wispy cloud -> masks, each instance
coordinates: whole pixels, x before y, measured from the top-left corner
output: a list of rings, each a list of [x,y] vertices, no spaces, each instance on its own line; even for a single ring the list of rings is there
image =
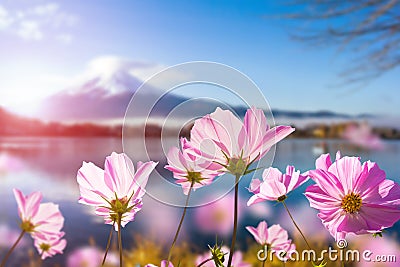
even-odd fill
[[[22,20],[24,21],[20,21],[19,26],[16,32],[16,34],[24,39],[31,40],[40,40],[43,38],[43,34],[40,25],[37,21],[33,20]]]
[[[0,33],[14,35],[26,40],[33,40],[38,41],[47,38],[54,39],[65,44],[69,44],[73,39],[73,35],[69,32],[72,27],[76,25],[78,21],[78,17],[74,14],[63,11],[57,3],[47,3],[45,4],[39,5],[16,10],[7,9],[5,6],[0,5]]]
[[[73,41],[73,37],[72,34],[68,34],[64,33],[66,34],[58,34],[56,37],[57,40],[65,44],[69,44]]]
[[[9,13],[4,7],[0,5],[0,31],[1,31],[8,28],[13,22],[13,18],[11,17]]]

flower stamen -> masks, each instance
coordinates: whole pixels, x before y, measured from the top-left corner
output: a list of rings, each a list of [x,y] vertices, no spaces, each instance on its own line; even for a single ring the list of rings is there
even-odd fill
[[[352,192],[351,193],[347,195],[342,199],[341,206],[344,211],[348,213],[356,213],[360,211],[362,204],[362,200],[359,194],[356,194]]]

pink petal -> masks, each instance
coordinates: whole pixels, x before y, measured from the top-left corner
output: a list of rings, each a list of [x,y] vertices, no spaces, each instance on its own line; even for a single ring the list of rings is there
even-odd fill
[[[247,230],[249,231],[256,241],[258,243],[262,245],[265,244],[265,240],[267,236],[264,237],[259,234],[261,233],[259,233],[257,228],[251,226],[247,226],[246,229]]]
[[[117,194],[117,196],[121,198],[127,196],[128,196],[130,187],[135,173],[134,167],[132,162],[128,156],[124,153],[120,154],[114,152],[106,158],[105,165],[105,182],[110,189]]]
[[[341,200],[339,200],[331,196],[325,192],[317,185],[310,185],[306,190],[305,195],[309,201],[311,207],[320,210],[324,210],[339,209],[339,208],[341,204]]]
[[[400,205],[400,185],[397,183],[391,180],[386,179],[385,181],[379,184],[378,189],[379,196],[383,199],[381,199],[381,204],[388,204],[399,207]],[[370,201],[370,199],[366,197],[365,196],[365,201]]]
[[[368,223],[368,228],[365,228],[365,230],[380,230],[384,228],[392,227],[400,218],[400,211],[398,207],[389,206],[372,204],[364,204],[361,209],[359,215],[363,217]]]
[[[286,186],[285,188],[284,184],[278,181],[274,180],[270,181],[267,181],[261,184],[260,189],[260,194],[267,198],[267,199],[276,200],[281,196],[286,195],[287,193]]]
[[[285,183],[286,184],[288,183],[287,188],[287,192],[289,192],[295,189],[305,183],[310,178],[307,176],[301,175],[299,170],[295,172],[293,167],[293,174],[290,176],[286,174],[286,175],[283,176],[287,179],[289,179],[289,183],[286,180]]]
[[[18,207],[20,215],[22,220],[30,219],[36,215],[38,211],[40,203],[42,199],[42,194],[39,192],[34,192],[27,196],[24,196],[24,195],[21,191],[17,189],[13,189],[14,194]]]
[[[238,140],[240,131],[243,126],[242,122],[228,110],[223,110],[217,107],[216,111],[200,119],[196,120],[191,132],[191,141],[197,148],[206,153],[208,157],[221,161],[224,160],[224,155],[218,150],[222,150],[230,156],[233,156],[239,153]],[[210,141],[214,142],[214,146],[208,142]],[[204,147],[205,143],[209,147]]]
[[[167,262],[168,261],[164,260],[161,262],[161,266],[159,267],[167,267]],[[172,263],[170,262],[169,261],[168,267],[174,267]]]
[[[248,147],[248,153],[251,153],[253,147],[261,147],[261,143],[262,143],[265,132],[270,129],[267,123],[263,110],[253,107],[247,110],[244,119],[244,126],[241,131],[239,140],[240,144],[240,147]],[[247,155],[253,160],[254,159],[251,155]]]
[[[106,184],[104,178],[104,171],[92,163],[88,163],[84,162],[81,168],[78,170],[77,179],[81,192],[81,197],[82,197],[80,202],[91,205],[101,205],[104,203],[104,199],[100,196],[106,197],[104,198],[109,199],[113,197],[113,193],[110,188]]]
[[[154,162],[150,161],[145,163],[140,163],[140,168],[139,166],[138,169],[133,178],[133,182],[129,191],[134,190],[134,194],[133,199],[140,198],[142,198],[145,193],[145,186],[147,185],[148,179],[151,173],[155,168],[157,166],[158,162]]]
[[[187,166],[186,161],[184,158],[180,157],[181,151],[176,147],[171,147],[167,155],[167,160],[169,165],[165,166],[165,168],[171,167],[170,168],[169,170],[173,171],[171,169],[177,170],[181,170],[186,171]]]
[[[249,187],[249,191],[255,194],[259,193],[260,192],[260,188],[261,182],[259,179],[253,179],[250,184]]]
[[[361,163],[359,157],[343,157],[335,162],[329,167],[328,171],[336,176],[342,185],[345,194],[349,194],[349,193],[353,192],[354,186],[362,171]]]
[[[338,228],[339,226],[343,221],[345,217],[340,209],[333,209],[318,213],[318,216],[322,221],[325,227],[328,229],[332,236],[336,238],[338,235]]]
[[[267,131],[265,135],[261,144],[261,147],[255,147],[253,150],[253,155],[256,154],[261,153],[261,157],[262,157],[269,151],[271,147],[286,137],[290,134],[295,131],[295,128],[293,128],[289,126],[277,126]]]
[[[311,170],[308,174],[325,193],[332,196],[334,198],[340,200],[344,197],[344,190],[341,183],[335,175],[329,172],[327,172],[323,170],[318,169],[316,170]]]
[[[64,222],[64,218],[59,210],[58,204],[50,203],[42,203],[39,207],[37,215],[32,219],[32,223],[37,226],[35,227],[35,231],[40,232],[46,234],[50,233],[50,234],[59,232],[63,226]]]
[[[377,189],[378,186],[384,181],[385,181],[386,175],[384,171],[380,169],[378,165],[376,163],[368,161],[363,164],[362,168],[362,172],[361,174],[356,181],[354,187],[354,191],[362,196],[363,199],[368,197],[371,193],[374,193]]]
[[[338,160],[342,158],[341,156],[341,152],[339,151],[337,151],[335,160],[337,161]]]
[[[212,127],[212,124],[208,122],[212,119],[203,118],[196,121],[191,131],[191,142],[185,142],[183,149],[190,153],[194,153],[200,157],[204,157],[212,161],[216,161],[222,163],[226,163],[226,159],[221,150],[215,143],[213,138],[218,138],[210,134],[211,130],[206,131],[208,132],[203,133],[202,128],[208,128]]]
[[[323,154],[317,159],[315,163],[316,167],[316,169],[321,169],[327,171],[328,171],[328,169],[332,164],[331,160],[330,155],[328,152],[327,154]]]
[[[351,214],[347,213],[349,214],[344,215],[343,221],[338,225],[337,230],[339,232],[354,233],[358,234],[357,233],[363,230],[368,229],[370,228],[367,221],[361,216],[358,214]]]
[[[268,200],[270,199],[267,199],[263,196],[260,194],[256,194],[252,196],[251,196],[247,203],[247,206],[250,206],[254,204]]]
[[[288,241],[288,235],[287,231],[283,229],[280,225],[275,224],[268,228],[268,236],[267,243],[271,244],[273,246],[276,244],[280,244],[284,243]]]
[[[268,168],[263,171],[263,172],[262,176],[264,181],[278,181],[282,182],[282,174],[279,169],[271,167]]]
[[[223,131],[218,131],[219,138],[215,140],[223,144],[227,148],[231,155],[239,155],[240,149],[238,146],[239,134],[243,127],[243,124],[238,117],[234,116],[232,112],[228,110],[224,110],[217,108],[215,112],[210,114],[210,116],[213,120],[214,124],[219,124],[223,129]],[[227,136],[223,135],[227,132]]]

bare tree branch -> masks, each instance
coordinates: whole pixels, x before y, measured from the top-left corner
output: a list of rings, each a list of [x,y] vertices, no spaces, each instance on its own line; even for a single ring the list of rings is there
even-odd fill
[[[291,35],[294,39],[314,45],[323,46],[337,46],[339,51],[348,50],[352,51],[355,56],[351,61],[351,67],[345,69],[340,75],[346,79],[346,82],[351,83],[375,79],[383,74],[400,66],[400,0],[362,0],[356,1],[334,0],[293,0],[285,2],[285,6],[292,10],[296,10],[283,15],[284,18],[301,22],[309,22],[308,25],[296,27]]]

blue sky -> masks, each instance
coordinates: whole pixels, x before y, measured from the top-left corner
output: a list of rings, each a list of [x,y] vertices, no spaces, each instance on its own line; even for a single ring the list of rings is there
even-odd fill
[[[136,62],[146,62],[159,66],[168,66],[194,60],[214,61],[229,65],[243,72],[256,82],[273,108],[299,111],[328,110],[353,114],[370,113],[400,115],[400,97],[397,92],[400,80],[400,70],[396,69],[358,90],[334,87],[338,80],[337,74],[345,68],[351,55],[334,49],[313,48],[290,39],[288,32],[292,22],[276,19],[267,19],[266,15],[283,13],[284,9],[267,1],[152,1],[51,1],[5,0],[0,3],[0,57],[2,61],[0,68],[0,105],[28,106],[30,102],[66,88],[69,80],[83,73],[91,61],[104,56],[112,56]]]

